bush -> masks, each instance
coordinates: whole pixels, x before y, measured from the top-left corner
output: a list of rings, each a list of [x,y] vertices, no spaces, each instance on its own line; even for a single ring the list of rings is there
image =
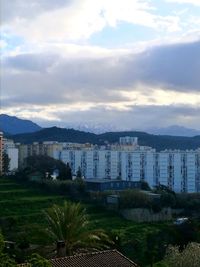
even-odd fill
[[[49,261],[39,255],[40,254],[35,253],[33,254],[29,257],[28,262],[29,263],[31,264],[31,267],[51,267],[51,265]]]
[[[171,267],[199,267],[200,265],[200,244],[198,243],[191,243],[187,245],[187,246],[181,253],[178,246],[170,246],[167,251],[166,255],[165,260],[168,264]]]
[[[137,190],[133,190],[129,189],[131,190],[126,190],[121,192],[120,195],[120,208],[151,208],[152,204],[152,202],[148,196],[144,193]]]
[[[170,193],[166,193],[168,192],[161,194],[160,200],[162,207],[175,207],[176,205],[176,198],[174,194]]]

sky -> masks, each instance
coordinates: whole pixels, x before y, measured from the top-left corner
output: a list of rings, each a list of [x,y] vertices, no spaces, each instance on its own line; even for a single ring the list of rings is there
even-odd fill
[[[1,113],[30,119],[44,127],[56,125],[62,127],[70,125],[94,125],[116,129],[142,129],[166,127],[172,125],[180,125],[200,130],[200,0],[31,0],[0,0],[1,10],[1,38],[0,42],[1,56]]]

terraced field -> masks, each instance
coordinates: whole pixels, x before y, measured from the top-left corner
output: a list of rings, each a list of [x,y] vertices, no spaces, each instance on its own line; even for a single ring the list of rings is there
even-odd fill
[[[0,179],[0,219],[1,227],[6,237],[13,240],[18,239],[19,235],[26,234],[30,242],[37,243],[43,243],[43,237],[38,233],[44,228],[46,223],[43,211],[54,204],[62,204],[67,197],[60,196],[56,195],[52,195],[45,193],[38,189],[34,188],[30,188],[24,185],[16,183],[15,181],[7,179]]]
[[[12,240],[17,242],[23,238],[24,236],[31,244],[44,245],[49,243],[48,237],[44,236],[43,230],[46,226],[46,222],[44,214],[44,210],[50,207],[54,204],[62,204],[64,200],[68,200],[68,197],[57,195],[48,194],[37,188],[31,188],[30,185],[23,185],[12,180],[0,178],[0,226],[6,239]],[[91,228],[96,229],[104,229],[107,233],[119,236],[119,246],[121,251],[127,256],[134,259],[138,258],[139,259],[143,257],[144,248],[146,245],[146,236],[151,233],[155,233],[160,229],[165,229],[166,225],[161,223],[153,224],[140,223],[140,224],[125,220],[117,214],[115,212],[107,211],[103,208],[97,207],[92,204],[82,204],[86,207],[91,223]],[[133,247],[135,251],[133,254]]]

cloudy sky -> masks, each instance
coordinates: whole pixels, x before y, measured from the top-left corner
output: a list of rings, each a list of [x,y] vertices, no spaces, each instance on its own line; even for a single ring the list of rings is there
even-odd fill
[[[151,127],[163,127],[175,124],[200,129],[200,0],[32,0],[1,0],[1,38],[0,42],[1,52],[1,112],[7,114],[30,119],[44,126],[56,125],[65,127],[70,124],[97,124],[106,125],[121,129],[145,129]]]

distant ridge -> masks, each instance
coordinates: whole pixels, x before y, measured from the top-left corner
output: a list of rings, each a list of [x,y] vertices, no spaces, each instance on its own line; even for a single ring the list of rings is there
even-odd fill
[[[150,128],[146,130],[147,132],[151,134],[162,135],[180,136],[191,137],[195,136],[200,135],[200,130],[192,129],[193,128],[188,128],[181,126],[175,125],[173,125],[168,127],[162,128]]]
[[[125,136],[134,136],[138,137],[140,145],[145,146],[150,146],[157,149],[158,151],[166,149],[180,149],[184,150],[189,149],[196,149],[200,147],[200,136],[191,137],[171,136],[163,135],[165,136],[159,135],[155,135],[137,131],[112,132],[108,132],[103,134],[97,134],[70,129],[61,128],[55,127],[46,128],[36,132],[32,133],[21,134],[13,135],[11,138],[16,142],[24,143],[26,144],[34,142],[52,141],[65,142],[90,143],[95,144],[102,145],[106,143],[117,143],[120,137]]]
[[[7,134],[12,134],[10,135],[24,133],[29,133],[38,131],[43,128],[40,127],[40,126],[33,122],[29,120],[20,119],[14,116],[10,116],[5,114],[0,114],[0,130]]]

